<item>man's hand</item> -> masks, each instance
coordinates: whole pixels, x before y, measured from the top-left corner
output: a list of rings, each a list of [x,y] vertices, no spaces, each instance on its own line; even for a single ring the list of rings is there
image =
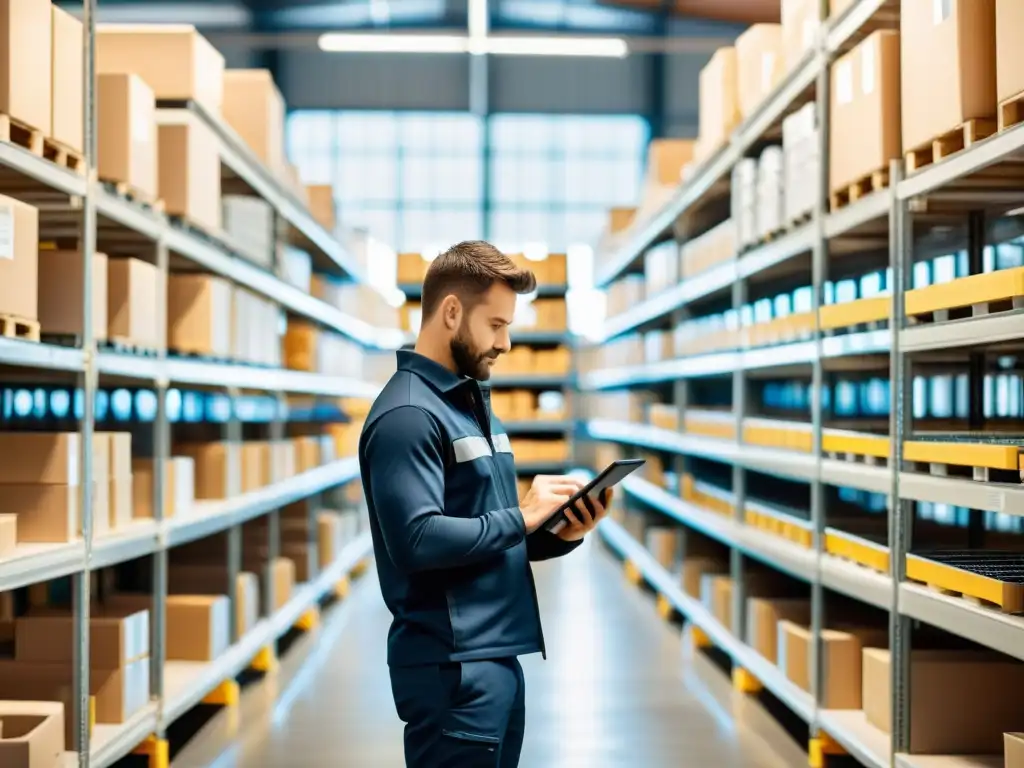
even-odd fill
[[[605,492],[604,504],[596,497],[589,497],[577,501],[572,508],[564,512],[568,524],[561,529],[556,535],[564,541],[570,542],[578,541],[595,528],[598,522],[605,517],[612,498],[612,489],[608,488]],[[588,510],[588,501],[591,508]]]
[[[534,479],[530,490],[523,499],[520,505],[520,509],[523,516],[527,533],[532,533],[551,516],[551,514],[569,498],[583,487],[583,483],[574,478],[567,476],[538,475]]]

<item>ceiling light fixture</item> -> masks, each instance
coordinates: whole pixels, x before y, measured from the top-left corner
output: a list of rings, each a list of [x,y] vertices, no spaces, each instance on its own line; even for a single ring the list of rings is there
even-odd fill
[[[556,56],[622,58],[629,54],[628,47],[625,40],[618,38],[580,37],[492,36],[402,34],[394,33],[365,34],[332,32],[321,35],[318,42],[320,49],[326,52],[355,53],[459,54],[514,56]]]

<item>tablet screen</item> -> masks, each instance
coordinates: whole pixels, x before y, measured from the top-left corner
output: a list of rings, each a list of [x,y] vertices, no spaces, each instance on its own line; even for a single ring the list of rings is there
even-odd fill
[[[630,459],[615,461],[607,467],[595,478],[582,489],[567,500],[565,504],[561,505],[541,527],[553,533],[560,531],[567,523],[565,516],[565,510],[574,505],[577,500],[585,496],[596,496],[614,486],[645,463],[645,459]]]

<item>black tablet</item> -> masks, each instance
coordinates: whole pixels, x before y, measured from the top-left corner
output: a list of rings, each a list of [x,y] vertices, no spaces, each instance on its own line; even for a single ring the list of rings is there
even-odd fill
[[[597,496],[601,499],[609,488],[614,486],[645,463],[645,459],[628,459],[615,461],[607,467],[595,478],[570,498],[562,505],[540,527],[553,533],[558,533],[568,522],[565,517],[565,511],[574,505],[581,498],[587,496]]]

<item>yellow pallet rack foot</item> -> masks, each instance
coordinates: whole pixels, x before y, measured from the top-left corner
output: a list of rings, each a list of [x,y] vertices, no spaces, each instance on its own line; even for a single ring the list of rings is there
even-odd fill
[[[763,688],[762,682],[747,670],[741,667],[735,666],[732,671],[732,682],[734,690],[747,694],[755,694],[760,692]]]
[[[351,587],[351,583],[349,578],[346,576],[340,579],[334,586],[334,595],[336,599],[341,600],[345,599],[349,594]]]
[[[169,754],[169,742],[165,739],[160,738],[151,735],[134,749],[134,754],[147,756],[149,768],[169,768],[170,763]]]
[[[270,673],[276,671],[278,662],[275,650],[271,645],[262,647],[251,662],[250,667],[253,671],[264,673]]]
[[[320,613],[317,607],[311,607],[304,612],[299,618],[295,625],[295,629],[305,632],[311,631],[319,626],[320,620]]]
[[[827,768],[828,760],[828,756],[843,756],[848,753],[833,739],[824,732],[819,732],[817,736],[810,738],[808,748],[808,760],[809,768]]]
[[[237,681],[230,679],[224,681],[202,699],[202,703],[206,704],[229,707],[237,706],[240,698],[240,687]]]
[[[624,563],[624,574],[627,581],[634,586],[639,586],[643,578],[641,572],[637,566],[631,561],[627,559]]]
[[[657,600],[657,610],[658,614],[662,619],[670,620],[677,614],[674,606],[668,598],[664,595],[659,594]]]
[[[689,624],[689,630],[691,643],[694,648],[709,648],[713,645],[709,636],[699,627],[694,624]]]

